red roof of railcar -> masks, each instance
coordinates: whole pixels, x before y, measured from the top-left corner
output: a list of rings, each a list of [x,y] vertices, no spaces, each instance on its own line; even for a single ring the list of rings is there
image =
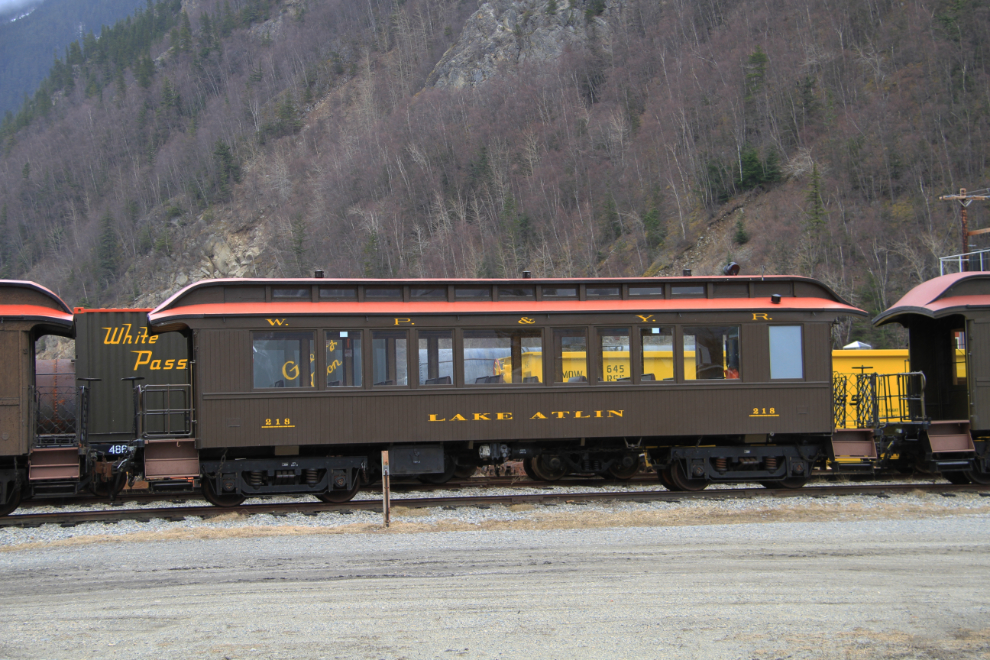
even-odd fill
[[[427,279],[405,280],[358,279],[336,280],[317,278],[282,279],[236,279],[206,280],[187,286],[150,312],[149,317],[152,324],[159,325],[185,318],[200,318],[212,316],[252,316],[276,314],[282,316],[363,315],[395,314],[399,305],[403,314],[440,314],[565,313],[641,311],[660,312],[709,311],[768,311],[773,310],[830,311],[854,315],[867,315],[863,311],[848,304],[823,284],[810,278],[778,276],[754,277],[730,277],[542,279]],[[776,305],[769,296],[751,297],[646,298],[573,300],[423,301],[304,301],[276,300],[264,302],[219,302],[183,304],[183,299],[204,288],[232,285],[314,286],[427,286],[431,285],[574,286],[581,284],[603,286],[676,284],[681,286],[704,285],[713,282],[719,283],[742,282],[806,283],[818,288],[822,296],[802,296],[784,295]]]
[[[950,315],[964,309],[981,308],[990,308],[990,272],[963,272],[938,277],[920,284],[909,291],[896,303],[876,317],[872,322],[877,326],[896,321],[901,317],[907,315],[920,315],[932,318]],[[985,293],[975,292],[972,283],[984,284]],[[968,284],[963,291],[961,284]]]

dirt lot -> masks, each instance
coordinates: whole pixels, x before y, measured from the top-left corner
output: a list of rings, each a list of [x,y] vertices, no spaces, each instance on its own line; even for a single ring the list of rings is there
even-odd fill
[[[868,519],[719,524],[695,520],[672,526],[606,526],[459,531],[279,534],[275,527],[260,534],[26,546],[0,553],[0,658],[454,658],[670,657],[677,658],[990,658],[990,517],[982,512],[947,516],[872,516]]]

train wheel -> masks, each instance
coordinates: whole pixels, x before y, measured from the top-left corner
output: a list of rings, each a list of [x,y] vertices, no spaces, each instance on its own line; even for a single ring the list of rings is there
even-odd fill
[[[671,466],[668,477],[672,483],[676,486],[676,490],[687,491],[698,491],[706,489],[710,482],[706,479],[689,478],[685,473],[683,467],[679,461],[675,461]]]
[[[418,476],[419,481],[429,484],[442,484],[450,481],[453,477],[457,468],[455,460],[450,456],[445,454],[444,459],[444,473],[424,474]]]
[[[19,505],[22,498],[22,494],[20,488],[15,488],[10,494],[6,502],[0,505],[0,517],[6,516],[14,511]]]
[[[951,483],[957,485],[964,485],[970,483],[970,472],[955,471],[951,472],[942,473],[942,476]]]
[[[533,481],[540,481],[540,478],[536,474],[532,467],[532,461],[536,459],[523,459],[522,463],[525,474]]]
[[[542,481],[557,481],[568,474],[568,469],[562,462],[559,467],[555,468],[551,466],[545,456],[539,456],[532,459],[532,468],[538,479]]]
[[[477,466],[472,465],[468,466],[457,465],[454,471],[453,476],[459,479],[466,479],[470,478],[474,475],[477,470]]]
[[[630,480],[639,470],[640,466],[638,460],[630,466],[624,466],[620,463],[618,464],[614,464],[608,468],[607,472],[604,476],[620,480]]]
[[[972,470],[965,473],[971,482],[981,485],[990,485],[990,474],[974,470]]]
[[[347,502],[354,498],[357,493],[360,489],[361,484],[359,478],[355,477],[353,487],[347,490],[337,489],[333,489],[327,492],[315,494],[318,499],[325,503],[331,503],[335,504]]]
[[[677,491],[679,490],[673,483],[670,479],[669,472],[669,468],[667,469],[658,469],[657,474],[660,482],[667,490],[672,491]]]
[[[243,503],[246,497],[238,494],[224,494],[218,495],[213,486],[213,480],[205,477],[202,481],[202,493],[205,499],[212,504],[219,507],[233,507],[238,506]]]

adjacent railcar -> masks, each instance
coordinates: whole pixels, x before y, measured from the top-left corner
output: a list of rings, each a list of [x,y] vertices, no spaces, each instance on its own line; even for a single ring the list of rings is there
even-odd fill
[[[144,442],[143,435],[157,436],[172,430],[184,429],[189,423],[188,416],[177,409],[172,415],[139,415],[138,385],[152,385],[171,391],[173,400],[187,395],[191,367],[188,340],[179,333],[151,334],[148,325],[148,309],[97,309],[75,308],[75,376],[87,389],[85,417],[82,423],[85,433],[85,443],[96,473],[92,481],[98,494],[120,491],[132,475],[140,473],[151,479],[154,486],[174,489],[192,486],[193,476],[156,483],[155,460],[162,452],[172,454],[173,447]]]
[[[399,280],[254,279],[201,281],[185,288],[148,314],[153,331],[179,331],[192,339],[194,365],[191,402],[195,423],[174,438],[186,444],[180,459],[201,462],[204,494],[217,505],[236,505],[247,496],[266,493],[311,493],[334,502],[350,498],[380,449],[390,449],[393,472],[428,475],[439,481],[477,466],[522,458],[531,476],[551,481],[573,471],[632,476],[644,454],[657,466],[667,487],[694,490],[714,481],[762,481],[801,486],[814,466],[832,455],[831,324],[842,315],[864,315],[817,281],[798,277],[687,277],[620,279]],[[155,387],[144,387],[141,400],[151,401]],[[165,404],[160,414],[175,413]]]
[[[940,473],[954,483],[973,482],[990,485],[990,272],[964,272],[939,277],[918,285],[873,321],[876,326],[897,322],[909,330],[909,357],[911,370],[925,374],[923,384],[912,397],[910,391],[903,398],[911,398],[908,419],[888,426],[880,436],[880,468],[889,465],[905,471]]]
[[[5,515],[17,507],[24,491],[29,488],[60,487],[68,481],[76,482],[80,475],[79,445],[75,423],[76,395],[75,384],[70,378],[68,383],[52,374],[43,374],[45,381],[39,389],[35,369],[35,343],[45,335],[72,337],[74,333],[72,313],[63,301],[51,291],[32,282],[20,281],[0,281],[0,380],[0,515]]]

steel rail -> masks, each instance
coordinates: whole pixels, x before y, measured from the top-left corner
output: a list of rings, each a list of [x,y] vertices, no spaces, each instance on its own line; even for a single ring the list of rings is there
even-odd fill
[[[634,477],[628,480],[604,479],[593,477],[566,478],[553,482],[535,482],[524,476],[506,477],[488,477],[454,480],[441,484],[428,484],[415,481],[392,481],[392,492],[429,492],[479,488],[590,487],[651,484],[657,484],[657,478],[655,474]],[[203,499],[200,489],[169,492],[151,492],[145,489],[123,490],[114,498],[113,502],[137,502],[170,501],[176,503],[188,499]],[[21,501],[20,508],[81,505],[111,502],[110,498],[84,493],[77,496],[29,499]],[[380,491],[380,482],[362,487],[362,491]]]
[[[709,490],[684,492],[662,490],[650,491],[515,494],[511,495],[431,498],[404,498],[392,500],[392,507],[420,508],[437,507],[475,507],[486,508],[498,505],[531,504],[557,505],[562,504],[581,504],[598,501],[641,502],[678,502],[682,500],[703,500],[806,497],[819,498],[848,495],[872,495],[885,498],[894,493],[920,490],[952,496],[961,492],[975,492],[990,498],[990,486],[975,484],[958,485],[948,484],[871,484],[850,486],[811,486],[800,489],[777,489],[755,488]],[[280,517],[295,513],[311,516],[326,512],[380,511],[383,503],[378,499],[367,499],[338,504],[329,504],[320,502],[262,503],[225,508],[210,506],[183,506],[154,509],[122,509],[34,514],[12,514],[0,519],[0,527],[35,527],[46,524],[57,524],[67,527],[89,522],[111,523],[126,520],[147,522],[156,519],[180,521],[190,517],[209,518],[235,513],[246,516],[264,514]]]

